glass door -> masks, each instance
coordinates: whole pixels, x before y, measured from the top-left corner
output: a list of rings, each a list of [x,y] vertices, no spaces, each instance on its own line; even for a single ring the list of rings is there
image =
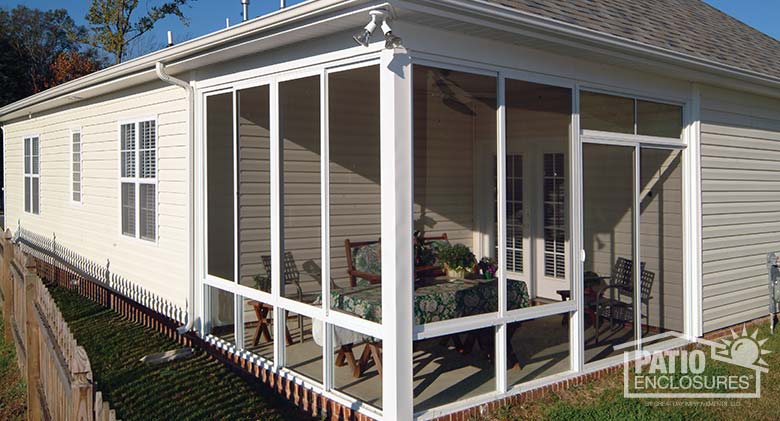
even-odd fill
[[[615,350],[616,346],[635,340],[634,317],[636,313],[634,298],[636,245],[635,241],[636,147],[584,143],[582,154],[583,178],[583,245],[585,254],[584,267],[584,299],[585,317],[583,337],[585,342],[584,362],[588,363],[621,354],[623,349]]]

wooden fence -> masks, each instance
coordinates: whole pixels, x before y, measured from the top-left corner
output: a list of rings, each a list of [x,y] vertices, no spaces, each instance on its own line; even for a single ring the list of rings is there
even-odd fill
[[[29,420],[115,420],[115,413],[94,388],[92,373],[89,360],[84,348],[78,345],[62,315],[36,271],[39,261],[23,251],[21,247],[13,242],[9,231],[0,238],[0,254],[2,258],[0,269],[0,299],[6,323],[3,334],[7,340],[15,342],[19,365],[27,385],[27,414]]]

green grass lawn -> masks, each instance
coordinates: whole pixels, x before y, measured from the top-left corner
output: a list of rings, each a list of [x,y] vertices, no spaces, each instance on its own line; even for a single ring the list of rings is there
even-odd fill
[[[224,419],[256,419],[260,420],[307,419],[307,417],[262,384],[245,379],[233,372],[221,363],[210,358],[202,351],[191,359],[154,366],[145,365],[138,360],[148,354],[175,349],[181,346],[160,334],[124,319],[117,313],[98,305],[70,290],[50,286],[51,295],[57,303],[77,340],[87,350],[98,389],[116,410],[117,417],[126,420],[146,420],[169,419],[183,420]],[[2,415],[0,407],[0,419],[6,419]]]
[[[623,375],[622,371],[568,390],[549,394],[542,398],[534,401],[505,407],[483,419],[490,420],[562,420],[593,421],[612,420],[616,421],[631,420],[776,420],[780,418],[780,332],[774,337],[769,337],[769,326],[766,322],[759,327],[759,339],[770,338],[763,348],[773,352],[763,357],[769,365],[769,373],[761,375],[761,399],[719,399],[715,400],[653,399],[627,399],[623,397]],[[723,374],[744,374],[743,370],[724,363],[714,362],[708,359],[706,373]],[[756,329],[748,328],[750,335]]]
[[[0,420],[24,420],[26,416],[26,386],[19,371],[16,356],[15,346],[13,342],[6,342],[3,336],[4,322],[2,312],[0,312]]]

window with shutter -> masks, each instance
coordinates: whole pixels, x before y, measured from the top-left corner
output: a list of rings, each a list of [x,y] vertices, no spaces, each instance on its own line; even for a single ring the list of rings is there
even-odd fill
[[[157,136],[155,120],[144,120],[121,124],[120,129],[121,213],[121,227],[122,234],[150,241],[156,241],[157,174],[156,142]]]
[[[523,237],[524,231],[523,210],[523,159],[522,155],[507,155],[506,166],[506,199],[507,213],[506,211],[507,270],[513,272],[523,272]]]
[[[72,186],[71,199],[75,202],[81,202],[82,196],[82,163],[81,159],[82,155],[81,144],[81,133],[75,130],[71,135],[71,158],[72,178],[71,182]]]
[[[39,137],[29,137],[24,139],[24,161],[23,165],[24,169],[24,193],[25,203],[24,207],[26,213],[40,214],[40,164]]]
[[[544,207],[543,211],[544,237],[544,268],[545,276],[559,278],[565,278],[565,178],[564,170],[565,166],[564,154],[556,153],[545,153],[544,158],[543,192]]]

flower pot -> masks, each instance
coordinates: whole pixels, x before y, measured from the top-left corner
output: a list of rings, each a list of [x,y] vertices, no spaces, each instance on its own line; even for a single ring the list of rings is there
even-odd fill
[[[465,279],[465,270],[458,270],[450,269],[448,268],[447,272],[447,276],[452,279]]]

